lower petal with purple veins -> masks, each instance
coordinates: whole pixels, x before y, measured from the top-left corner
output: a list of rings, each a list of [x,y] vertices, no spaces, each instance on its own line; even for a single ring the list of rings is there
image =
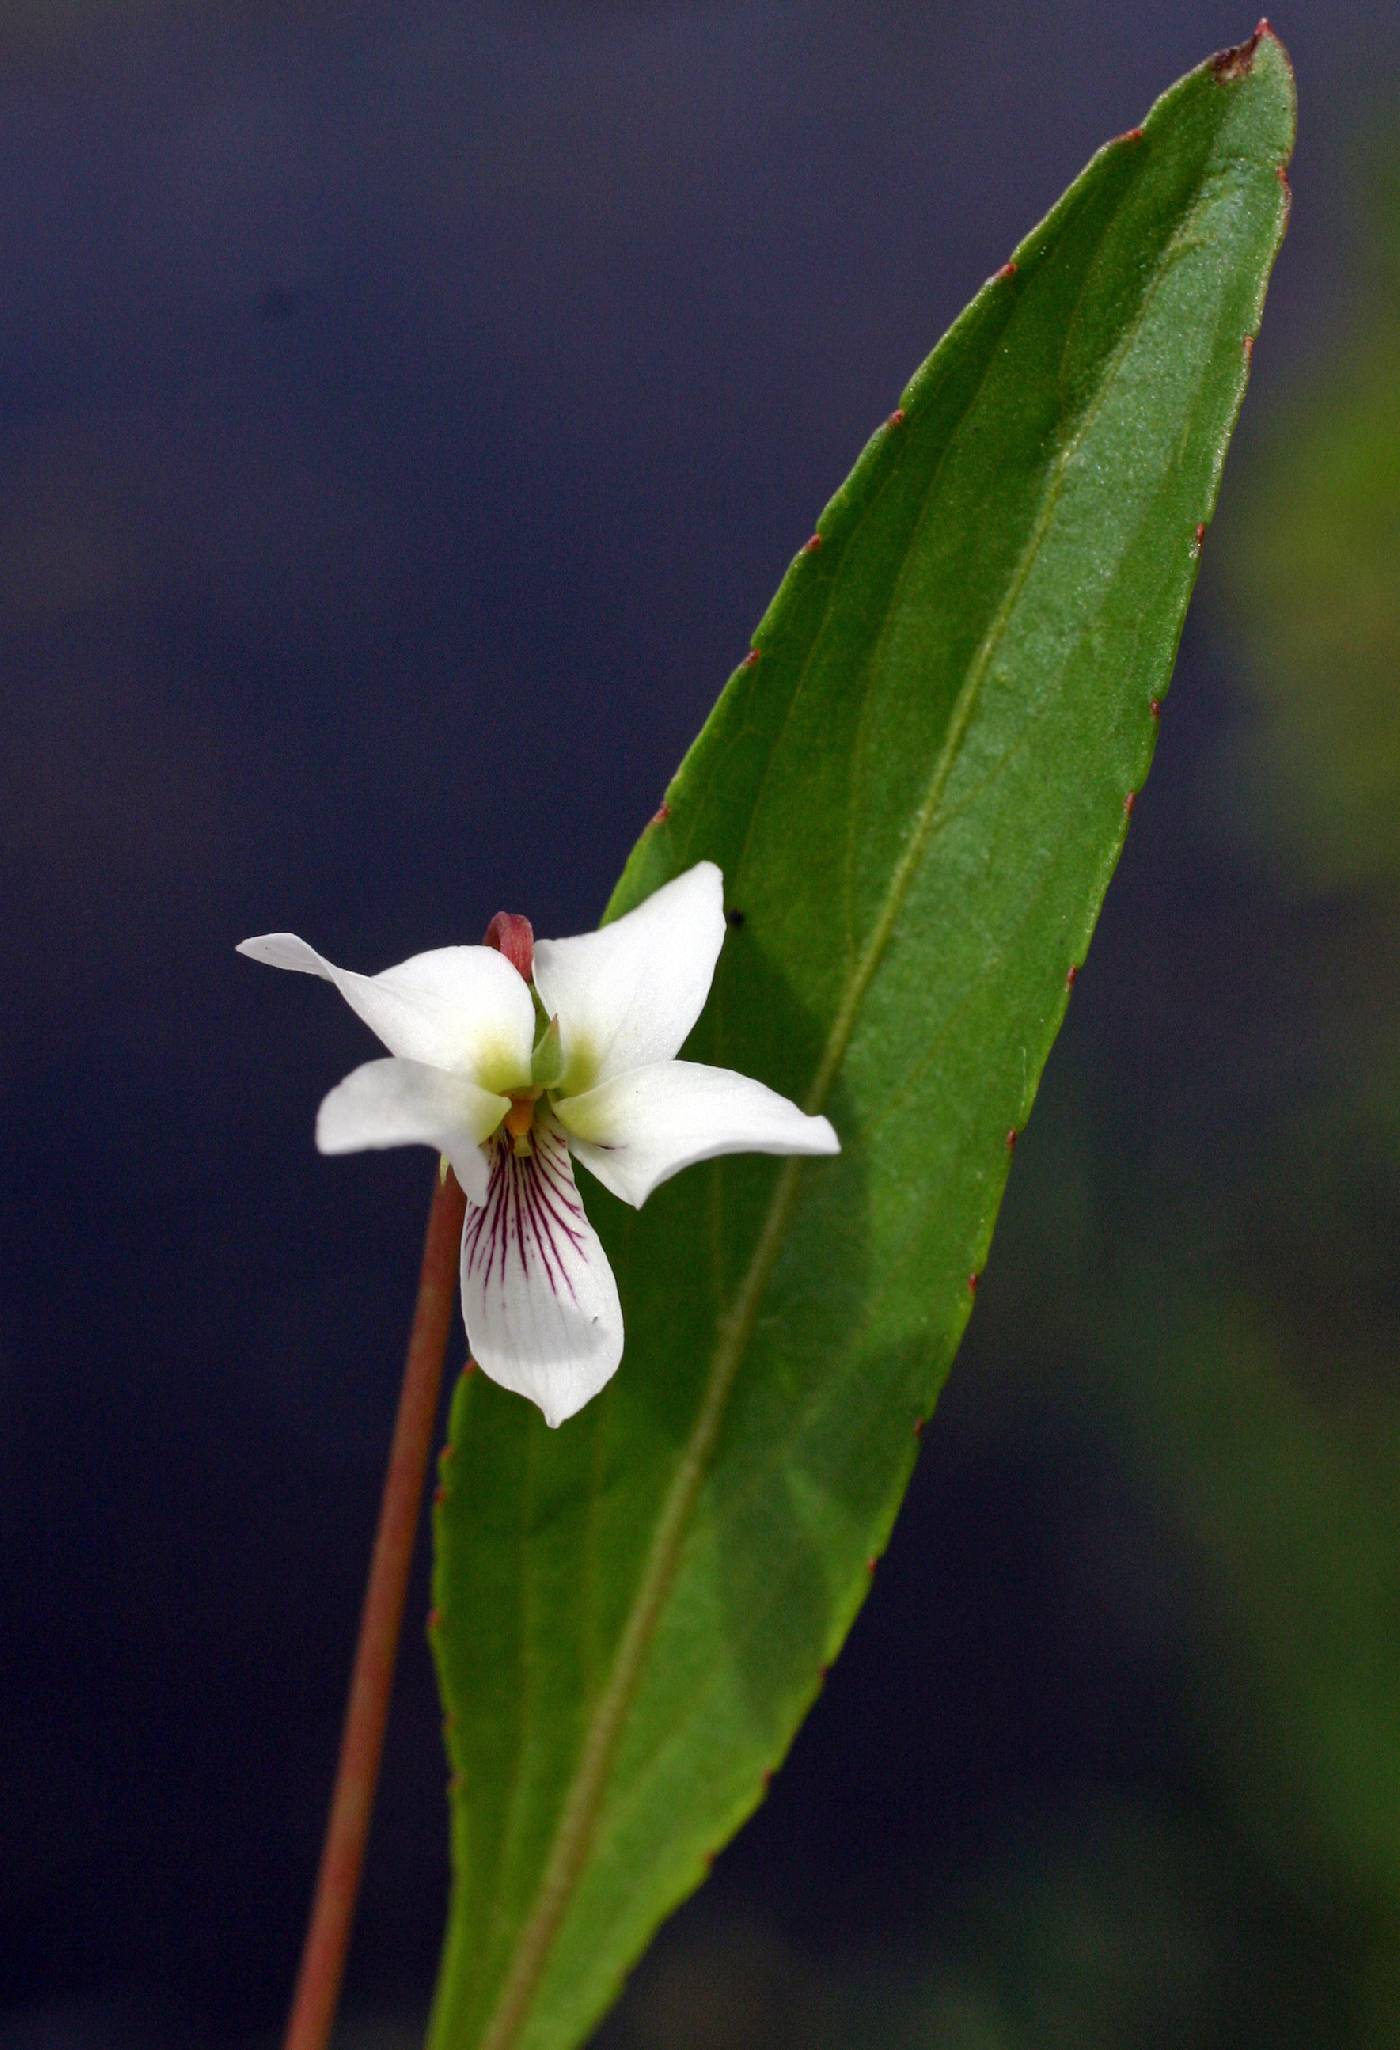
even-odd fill
[[[623,1352],[623,1324],[616,1284],[604,1250],[582,1207],[563,1133],[550,1116],[535,1121],[531,1150],[521,1157],[500,1137],[493,1143],[485,1203],[469,1207],[462,1242],[461,1275],[464,1316],[471,1350],[482,1371],[501,1385],[534,1401],[552,1427],[574,1414],[612,1377]]]

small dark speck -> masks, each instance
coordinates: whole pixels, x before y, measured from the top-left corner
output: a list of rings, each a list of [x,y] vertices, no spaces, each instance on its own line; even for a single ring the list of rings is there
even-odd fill
[[[270,321],[283,321],[293,317],[301,303],[301,294],[283,287],[270,287],[258,295],[255,304],[259,318]]]
[[[745,925],[746,919],[746,914],[738,908],[732,908],[726,914],[726,921],[731,928],[739,928]]]

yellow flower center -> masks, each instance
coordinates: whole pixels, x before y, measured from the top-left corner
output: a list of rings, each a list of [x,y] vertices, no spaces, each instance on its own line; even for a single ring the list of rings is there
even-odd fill
[[[510,1135],[514,1152],[519,1156],[527,1156],[531,1151],[530,1135],[540,1092],[536,1090],[510,1092],[510,1107],[502,1120],[502,1127]]]

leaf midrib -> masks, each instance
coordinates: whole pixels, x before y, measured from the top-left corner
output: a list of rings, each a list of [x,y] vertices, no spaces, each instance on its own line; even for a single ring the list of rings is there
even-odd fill
[[[555,1835],[534,1910],[522,1930],[512,1969],[480,2042],[480,2050],[513,2050],[592,1836],[618,1738],[679,1560],[686,1530],[794,1203],[802,1161],[791,1157],[781,1167],[750,1264],[728,1313],[721,1315],[710,1374],[697,1419],[666,1500],[605,1692],[599,1701]],[[1200,179],[1192,198],[1154,265],[1153,276],[1105,369],[1095,402],[1084,409],[1056,459],[1037,517],[1008,589],[970,664],[909,843],[894,872],[864,955],[838,1010],[804,1106],[810,1114],[822,1110],[846,1051],[860,1006],[882,958],[907,891],[931,839],[940,804],[991,663],[1030,573],[1062,491],[1065,472],[1104,403],[1199,205]],[[820,642],[820,628],[795,682],[789,714]],[[902,580],[897,577],[881,628],[882,638]]]

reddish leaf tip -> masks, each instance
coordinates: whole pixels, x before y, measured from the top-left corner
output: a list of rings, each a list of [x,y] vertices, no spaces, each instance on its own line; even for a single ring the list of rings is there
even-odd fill
[[[1126,794],[1123,803],[1124,814],[1131,817],[1135,809],[1136,797],[1136,792],[1131,791]]]
[[[1018,266],[1014,260],[1008,260],[1000,266],[994,275],[997,280],[1008,280],[1017,274]]]
[[[898,407],[888,416],[886,425],[891,428],[895,428],[904,424],[907,416],[904,407]]]
[[[1017,1129],[1014,1127],[1008,1130],[1005,1143],[1008,1150],[1014,1150],[1019,1135]]]
[[[1161,711],[1161,700],[1153,696],[1149,702],[1149,709],[1151,717],[1155,721],[1160,719]]]
[[[1145,131],[1140,125],[1122,132],[1115,140],[1121,144],[1130,144],[1139,142],[1143,140]]]
[[[968,1278],[968,1287],[971,1294],[975,1297],[981,1277],[979,1272],[971,1272]]]
[[[822,535],[818,532],[812,534],[803,545],[802,553],[811,554],[819,551],[822,545]]]
[[[756,666],[760,659],[760,651],[756,648],[751,648],[744,658],[740,666],[746,669],[751,669]]]
[[[917,1440],[921,1439],[924,1433],[926,1423],[926,1419],[921,1417],[915,1420],[913,1428],[913,1434]]]
[[[1076,983],[1079,970],[1077,964],[1072,964],[1067,971],[1065,979],[1067,988],[1073,989]]]
[[[1235,82],[1249,75],[1260,42],[1266,37],[1273,37],[1273,32],[1267,20],[1261,20],[1251,37],[1239,45],[1222,50],[1209,61],[1216,79],[1223,83]]]
[[[668,802],[664,800],[654,813],[649,823],[653,827],[657,827],[665,823],[671,817],[671,809]]]

